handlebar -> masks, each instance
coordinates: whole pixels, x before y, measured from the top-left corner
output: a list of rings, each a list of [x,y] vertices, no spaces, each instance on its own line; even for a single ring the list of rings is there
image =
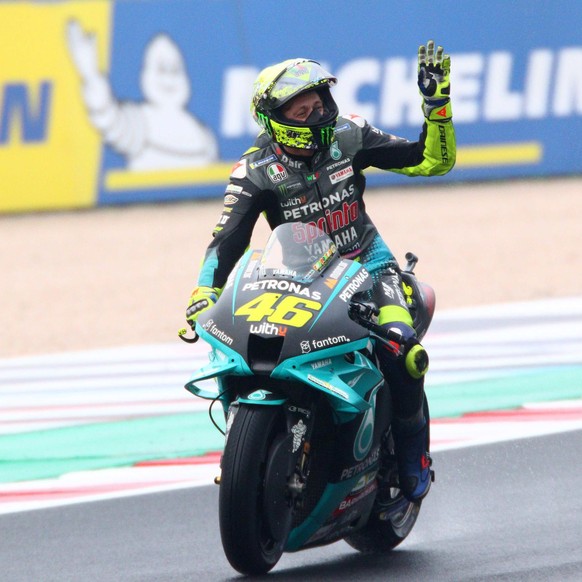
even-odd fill
[[[415,267],[419,259],[418,258],[415,254],[411,252],[407,252],[405,255],[405,259],[407,260],[407,264],[405,266],[402,270],[403,272],[412,273],[413,273]]]
[[[349,304],[348,311],[349,317],[358,324],[370,330],[372,336],[381,340],[382,342],[391,344],[392,347],[403,348],[405,343],[402,332],[396,327],[386,329],[376,322],[379,310],[375,303],[370,301],[357,301],[353,297]],[[190,344],[196,343],[200,336],[192,328],[193,336],[189,337],[185,336],[188,332],[187,328],[181,328],[178,332],[178,337],[183,341]]]
[[[348,308],[348,313],[351,319],[360,325],[370,330],[372,336],[376,337],[385,343],[390,343],[393,348],[395,343],[399,350],[404,347],[405,342],[402,332],[396,327],[386,329],[380,325],[375,321],[380,311],[374,302],[368,301],[357,301],[352,298]]]

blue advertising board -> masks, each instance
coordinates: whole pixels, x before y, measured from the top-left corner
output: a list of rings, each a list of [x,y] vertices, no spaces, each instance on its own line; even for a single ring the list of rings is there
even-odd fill
[[[59,74],[68,80],[51,84],[50,72],[39,72],[34,91],[48,82],[50,89],[74,85],[75,107],[84,113],[82,130],[99,146],[94,202],[100,204],[221,196],[232,165],[251,144],[259,130],[248,111],[252,84],[260,68],[289,58],[308,57],[319,61],[340,78],[334,92],[342,113],[357,113],[385,132],[416,140],[423,122],[416,82],[416,54],[418,46],[432,38],[451,55],[453,116],[458,140],[458,161],[454,171],[437,181],[444,182],[582,173],[582,150],[577,142],[582,129],[582,2],[514,0],[417,2],[304,0],[283,4],[257,0],[248,1],[224,0],[87,0],[83,2],[31,3],[39,10],[60,10],[54,50],[63,54]],[[393,173],[370,171],[368,185],[412,184],[411,179]],[[0,135],[8,145],[15,139],[6,103],[0,99]],[[107,30],[95,25],[94,11],[107,16]],[[22,11],[25,3],[9,3],[13,11]],[[16,81],[8,78],[4,86],[11,88]],[[70,119],[52,123],[62,128]]]

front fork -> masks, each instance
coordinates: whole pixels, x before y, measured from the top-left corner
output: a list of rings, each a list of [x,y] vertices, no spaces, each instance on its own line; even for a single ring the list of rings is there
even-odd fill
[[[284,475],[286,480],[287,496],[294,506],[300,506],[309,471],[309,460],[311,449],[311,437],[313,430],[315,415],[315,405],[308,408],[288,403],[284,398],[274,404],[272,399],[262,403],[256,402],[252,404],[267,406],[282,407],[285,415],[286,431],[272,446],[270,451],[266,475],[267,484],[270,478],[280,478]],[[226,417],[225,444],[228,439],[230,430],[241,404],[237,398],[229,407]],[[220,484],[221,477],[219,474],[214,480],[215,484]],[[245,405],[249,403],[245,400]]]
[[[287,429],[291,443],[291,453],[288,457],[288,475],[287,488],[294,507],[301,506],[309,472],[309,461],[311,450],[311,439],[315,417],[315,407],[305,408],[286,403],[286,415]]]

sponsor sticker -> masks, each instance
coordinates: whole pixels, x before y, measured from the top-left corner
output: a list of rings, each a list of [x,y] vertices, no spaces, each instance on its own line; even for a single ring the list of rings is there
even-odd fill
[[[249,165],[251,169],[255,169],[264,165],[268,163],[276,160],[277,158],[273,153],[272,155],[268,157],[249,164]]]
[[[344,343],[351,341],[349,338],[344,335],[339,336],[329,337],[319,340],[312,340],[311,344],[315,349],[319,349],[339,344]]]
[[[263,280],[244,284],[242,291],[252,290],[255,291],[263,290],[268,291],[284,291],[315,300],[319,300],[321,297],[321,291],[311,290],[308,286],[304,286],[300,283],[286,280],[268,279]],[[277,275],[288,275],[295,272],[291,270],[277,270]]]
[[[365,497],[371,493],[377,488],[377,484],[375,480],[369,484],[360,492],[354,495],[350,495],[344,499],[334,513],[334,517],[335,516],[348,509]]]
[[[281,160],[290,167],[292,168],[299,169],[303,167],[304,163],[300,161],[290,158],[282,152],[280,155]]]
[[[307,379],[314,383],[323,387],[346,400],[349,400],[349,395],[344,391],[321,379],[314,375],[308,374]]]
[[[274,163],[268,166],[267,171],[269,178],[272,182],[276,184],[282,181],[288,177],[287,171],[283,165],[279,163]]]
[[[370,454],[367,458],[355,465],[348,468],[343,469],[341,474],[340,479],[341,480],[349,479],[358,474],[368,469],[375,463],[379,460],[380,454],[380,448],[376,446],[376,448],[372,450]]]
[[[358,115],[354,114],[348,114],[343,116],[348,119],[358,126],[358,127],[362,128],[366,125],[366,120],[362,117]],[[336,128],[336,132],[337,134],[337,130]]]
[[[332,364],[332,360],[329,358],[326,359],[317,361],[312,363],[311,366],[314,369],[318,369],[322,367],[328,366]]]
[[[247,173],[247,162],[246,158],[236,163],[233,167],[231,171],[231,177],[239,179],[245,178]]]
[[[334,131],[335,134],[337,134],[350,129],[350,125],[347,123],[337,126]]]
[[[330,261],[333,257],[336,250],[336,246],[332,243],[326,252],[319,258],[315,264],[313,264],[312,269],[318,272],[322,271],[325,267]]]
[[[341,292],[339,298],[346,303],[350,301],[352,297],[360,288],[369,277],[369,272],[363,269],[357,273]]]
[[[225,194],[238,194],[242,193],[243,188],[244,187],[233,184],[228,184],[225,190]]]
[[[346,167],[330,175],[329,177],[332,184],[335,184],[348,178],[354,175],[353,166],[349,165],[351,166]]]
[[[229,336],[224,332],[217,327],[213,319],[209,319],[202,327],[212,335],[222,342],[228,345],[232,345],[233,341],[233,338]]]
[[[286,326],[271,324],[273,323],[264,322],[259,325],[250,325],[250,334],[267,335],[286,336],[288,328]]]
[[[383,281],[382,280],[382,285],[384,293],[390,300],[394,299],[395,294],[393,288],[387,284]]]
[[[281,207],[286,208],[295,206],[303,204],[306,204],[308,198],[304,195],[301,196],[297,196],[292,198],[288,198],[287,200],[283,201],[280,203]]]
[[[326,171],[331,171],[347,163],[351,162],[351,158],[347,157],[340,160],[326,167]]]
[[[277,187],[282,196],[286,197],[290,195],[297,190],[303,189],[304,187],[303,183],[301,181],[297,182],[286,182],[288,183],[278,185]]]
[[[300,447],[304,437],[307,431],[307,427],[301,418],[298,423],[291,428],[291,432],[293,435],[293,439],[292,452],[295,453]]]
[[[345,261],[341,261],[329,274],[329,277],[333,279],[338,279],[344,271],[349,264],[349,263]]]
[[[238,197],[229,194],[225,196],[224,200],[224,204],[227,205],[231,205],[235,204],[238,200]]]

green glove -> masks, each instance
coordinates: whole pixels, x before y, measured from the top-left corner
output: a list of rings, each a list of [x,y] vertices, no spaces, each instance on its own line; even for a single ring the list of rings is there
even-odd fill
[[[443,46],[438,46],[435,53],[435,45],[433,40],[429,40],[426,45],[420,45],[418,51],[418,84],[420,92],[423,97],[423,112],[426,118],[433,121],[450,121],[452,114],[450,103],[450,56],[444,53]]]
[[[200,286],[202,287],[195,287],[191,295],[186,313],[186,319],[192,328],[195,328],[195,323],[200,314],[214,305],[220,295],[221,290],[215,288]]]

